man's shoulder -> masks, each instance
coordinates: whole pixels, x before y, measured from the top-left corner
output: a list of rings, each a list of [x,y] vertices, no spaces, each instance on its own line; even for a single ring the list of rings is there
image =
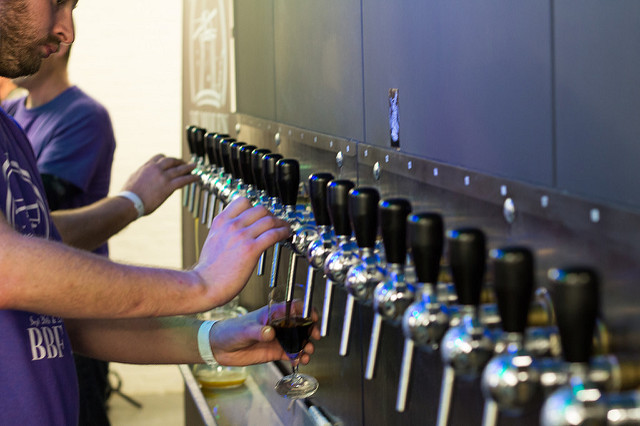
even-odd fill
[[[25,100],[26,96],[21,96],[19,97],[9,98],[2,101],[2,107],[9,115],[14,115],[19,108],[24,105]]]
[[[71,114],[78,118],[96,118],[100,120],[109,120],[109,114],[105,106],[76,86],[72,86],[64,92],[58,98],[60,108],[63,107],[67,114]]]

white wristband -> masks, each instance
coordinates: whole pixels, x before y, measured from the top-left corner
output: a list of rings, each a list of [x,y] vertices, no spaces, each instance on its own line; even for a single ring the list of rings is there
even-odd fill
[[[123,191],[119,193],[118,192],[117,196],[125,198],[131,201],[134,205],[134,206],[138,213],[138,218],[144,216],[145,212],[145,208],[143,203],[141,199],[138,195],[133,192],[129,191]]]
[[[202,322],[199,329],[197,338],[198,342],[198,349],[201,357],[205,363],[209,365],[213,365],[217,364],[211,348],[210,338],[209,337],[210,331],[212,327],[217,321],[213,320]]]

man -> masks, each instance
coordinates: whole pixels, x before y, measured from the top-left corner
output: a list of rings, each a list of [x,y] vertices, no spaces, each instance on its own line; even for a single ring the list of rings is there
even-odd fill
[[[115,144],[115,139],[109,115],[106,109],[76,86],[71,85],[68,74],[68,67],[71,45],[62,44],[58,52],[44,59],[40,68],[35,74],[14,79],[12,83],[28,92],[23,96],[15,97],[2,103],[2,107],[13,117],[24,130],[34,151],[50,210],[70,209],[88,205],[108,195]],[[80,406],[79,426],[97,426],[110,424],[106,408],[106,401],[109,395],[108,370],[107,362],[74,354],[75,364],[79,384]],[[108,246],[106,242],[92,252],[108,256]]]
[[[239,199],[229,205],[214,221],[197,264],[188,272],[116,264],[102,257],[54,242],[60,237],[49,216],[33,155],[23,131],[0,110],[0,200],[3,217],[0,221],[0,340],[0,424],[34,423],[59,425],[77,423],[77,392],[71,349],[99,359],[140,363],[198,363],[214,357],[222,365],[244,365],[288,358],[274,339],[274,329],[265,326],[267,313],[264,308],[241,317],[220,322],[215,325],[179,315],[201,312],[228,302],[246,283],[261,253],[275,243],[288,237],[290,232],[287,223],[270,215],[263,207],[252,207],[247,199]],[[72,12],[76,1],[58,0],[0,0],[0,75],[13,78],[36,72],[42,60],[58,49],[59,44],[73,42]],[[122,197],[109,197],[82,209],[56,212],[56,223],[63,238],[68,231],[63,225],[70,215],[79,215],[87,224],[83,234],[99,234],[136,218],[138,213],[131,201]],[[178,177],[170,160],[160,158],[151,169],[168,186],[181,185],[190,180]],[[143,185],[132,183],[129,189],[153,208],[154,196],[147,193]],[[309,343],[302,361],[306,363],[314,347]],[[82,244],[96,243],[96,237],[80,237]],[[91,217],[109,217],[107,226]]]

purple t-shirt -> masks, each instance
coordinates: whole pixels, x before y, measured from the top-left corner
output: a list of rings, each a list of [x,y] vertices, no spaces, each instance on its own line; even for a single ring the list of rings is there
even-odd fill
[[[72,86],[44,105],[29,109],[25,108],[25,97],[5,101],[2,106],[19,124],[24,130],[36,156],[39,173],[53,175],[75,185],[81,192],[64,203],[59,208],[75,208],[85,206],[108,196],[113,157],[115,148],[115,139],[109,115],[106,109],[76,86]],[[100,254],[108,254],[107,244],[95,251]]]
[[[76,375],[70,342],[62,319],[30,312],[11,310],[0,310],[0,425],[28,424],[49,425],[76,425],[78,416],[78,393]],[[49,215],[46,199],[32,150],[25,135],[16,123],[0,108],[0,208],[8,223],[21,234],[55,240],[61,240]]]

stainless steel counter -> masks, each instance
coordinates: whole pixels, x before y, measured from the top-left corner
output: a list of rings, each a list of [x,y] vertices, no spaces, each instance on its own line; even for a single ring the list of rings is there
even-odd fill
[[[185,425],[189,426],[200,425],[212,426],[261,425],[286,425],[315,426],[331,424],[322,414],[319,408],[303,400],[296,401],[292,404],[290,400],[281,397],[273,390],[273,386],[282,375],[278,367],[272,363],[248,367],[248,376],[244,384],[236,388],[211,391],[202,389],[193,375],[191,365],[180,365],[179,368],[185,382]]]

